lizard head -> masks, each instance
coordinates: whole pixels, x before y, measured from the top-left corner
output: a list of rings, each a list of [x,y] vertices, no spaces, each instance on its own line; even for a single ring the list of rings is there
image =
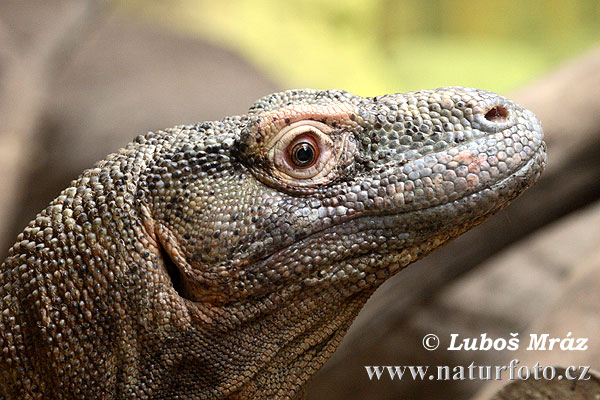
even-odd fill
[[[498,95],[480,90],[452,87],[364,99],[343,91],[296,90],[279,93],[258,100],[245,115],[191,126],[177,127],[166,133],[171,142],[154,154],[141,194],[157,241],[163,246],[164,262],[175,289],[162,294],[160,301],[171,321],[160,328],[179,326],[162,336],[177,339],[178,348],[191,350],[170,361],[179,382],[196,385],[213,394],[233,393],[240,398],[269,398],[275,392],[297,394],[299,388],[321,366],[338,345],[347,328],[373,291],[394,273],[494,214],[538,179],[546,159],[541,124],[534,114]],[[226,374],[213,372],[216,365],[227,365]]]
[[[166,164],[165,172],[178,179],[158,179],[169,184],[170,202],[155,204],[154,213],[165,228],[161,236],[169,238],[172,256],[182,274],[183,290],[190,299],[216,303],[237,302],[292,291],[298,296],[307,291],[332,291],[344,298],[378,285],[402,268],[487,218],[506,205],[539,177],[546,159],[541,124],[533,113],[495,93],[469,88],[449,87],[432,90],[365,98],[342,91],[295,90],[274,94],[257,101],[245,116],[199,125],[185,132],[195,137]],[[177,199],[186,199],[186,206],[178,211]]]

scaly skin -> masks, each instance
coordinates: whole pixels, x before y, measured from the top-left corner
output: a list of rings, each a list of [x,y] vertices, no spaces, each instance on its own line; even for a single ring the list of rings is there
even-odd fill
[[[359,310],[377,287],[396,272],[491,216],[537,180],[546,160],[541,124],[533,113],[493,93],[456,87],[366,98],[339,91],[298,90],[274,94],[257,101],[246,115],[148,133],[87,171],[35,218],[18,238],[0,269],[0,399],[134,398],[145,399],[287,399],[301,397],[301,387],[331,355]]]

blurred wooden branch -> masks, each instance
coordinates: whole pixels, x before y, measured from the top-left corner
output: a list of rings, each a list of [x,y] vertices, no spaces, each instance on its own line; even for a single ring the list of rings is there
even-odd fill
[[[556,399],[585,400],[598,399],[600,394],[600,376],[596,371],[592,371],[588,374],[591,379],[582,381],[556,380],[537,380],[531,379],[523,381],[518,380],[506,385],[503,389],[492,398],[492,400],[543,400]],[[565,376],[565,368],[556,368],[557,375]]]
[[[543,366],[590,366],[597,371],[600,367],[600,338],[597,334],[600,330],[600,291],[598,287],[600,280],[600,253],[596,247],[595,251],[586,255],[584,261],[575,264],[564,289],[544,312],[533,318],[533,322],[521,336],[523,343],[517,352],[510,355],[510,358],[521,360],[519,366],[533,366],[537,363]],[[492,381],[485,385],[474,400],[503,399],[513,399],[521,390],[526,388],[537,395],[542,396],[544,388],[536,386],[532,383],[511,384],[506,378],[502,381]],[[526,350],[529,343],[530,334],[548,334],[550,338],[586,338],[587,351],[575,351],[563,350],[558,346],[550,351],[530,351]],[[589,395],[581,397],[587,399],[597,398],[589,394],[600,395],[600,381],[596,378],[595,386],[586,388],[594,392],[580,392]],[[594,208],[596,212],[596,221],[600,215],[600,202]],[[570,382],[570,386],[578,386],[587,382]],[[557,391],[552,398],[562,398]],[[540,297],[547,290],[540,289]],[[502,395],[493,395],[501,390]],[[534,399],[538,397],[527,397]]]
[[[0,34],[5,45],[2,60],[2,73],[0,83],[0,168],[3,175],[2,188],[0,194],[0,243],[7,243],[8,222],[20,206],[17,202],[19,190],[18,183],[30,170],[38,148],[35,134],[45,106],[49,84],[68,60],[76,46],[95,24],[100,10],[99,3],[95,1],[62,1],[57,11],[44,15],[44,23],[40,23],[40,28],[27,40],[18,40],[13,28],[7,20],[0,23]]]

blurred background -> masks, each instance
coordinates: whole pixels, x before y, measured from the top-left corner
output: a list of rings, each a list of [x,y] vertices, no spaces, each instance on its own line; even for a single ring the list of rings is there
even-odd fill
[[[307,399],[487,399],[503,382],[462,381],[457,382],[369,380],[364,365],[501,365],[516,357],[524,364],[589,365],[600,370],[600,227],[600,0],[565,1],[553,0],[478,2],[467,0],[404,0],[288,1],[250,0],[130,0],[99,1],[77,0],[0,0],[0,255],[2,259],[22,228],[83,170],[145,131],[244,113],[254,100],[273,91],[302,87],[343,89],[365,96],[451,85],[472,86],[501,93],[538,113],[544,126],[549,147],[549,166],[538,184],[493,219],[389,280],[367,303],[339,349],[307,388]],[[446,348],[451,332],[466,337],[488,336],[509,338],[510,333],[520,333],[524,349],[529,332],[590,337],[590,349],[585,352],[426,352],[420,344],[424,334],[437,333]]]
[[[573,1],[550,0],[486,2],[475,2],[468,0],[357,0],[337,1],[299,0],[280,2],[269,0],[205,1],[189,0],[138,0],[117,3],[133,16],[141,16],[188,36],[205,38],[237,52],[285,87],[312,87],[323,88],[340,87],[363,96],[452,85],[484,87],[493,91],[502,92],[519,87],[552,68],[562,61],[583,51],[600,39],[600,3],[596,0]]]

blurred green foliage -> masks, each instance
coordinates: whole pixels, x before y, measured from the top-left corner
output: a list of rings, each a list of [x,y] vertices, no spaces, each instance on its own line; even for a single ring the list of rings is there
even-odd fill
[[[500,1],[448,0],[224,0],[133,0],[127,2],[128,8],[175,29],[209,39],[237,51],[279,81],[283,87],[343,88],[361,95],[369,95],[449,85],[475,86],[499,92],[505,92],[535,78],[565,59],[582,51],[600,39],[600,0],[506,0]]]

